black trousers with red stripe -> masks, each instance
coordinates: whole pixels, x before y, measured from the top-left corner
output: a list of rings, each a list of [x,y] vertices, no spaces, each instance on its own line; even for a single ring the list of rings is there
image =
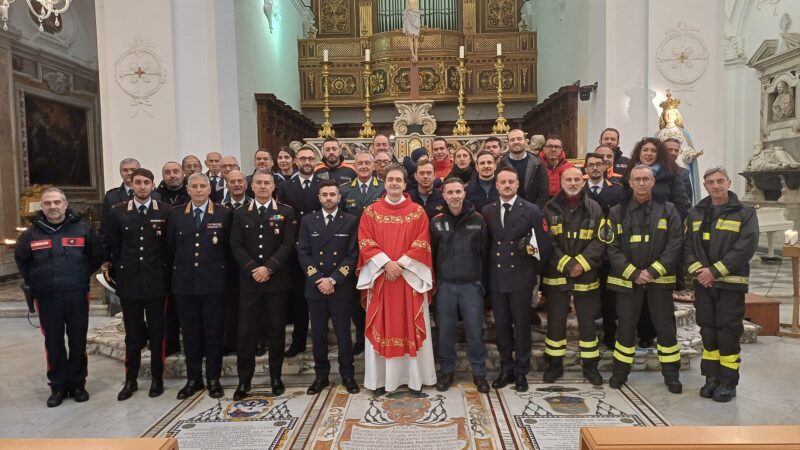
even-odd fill
[[[81,290],[45,294],[37,296],[37,307],[40,323],[40,327],[45,339],[45,346],[47,366],[47,375],[52,391],[63,391],[73,388],[83,387],[87,376],[87,366],[86,345],[87,339],[89,306],[88,299],[88,292]],[[65,350],[65,331],[69,350]]]
[[[151,299],[129,299],[121,298],[120,301],[125,329],[125,345],[126,349],[125,362],[125,373],[127,382],[137,380],[141,362],[141,347],[146,333],[149,344],[151,355],[151,372],[153,379],[162,379],[163,373],[165,350],[165,331],[166,297]],[[147,321],[145,326],[145,316]]]

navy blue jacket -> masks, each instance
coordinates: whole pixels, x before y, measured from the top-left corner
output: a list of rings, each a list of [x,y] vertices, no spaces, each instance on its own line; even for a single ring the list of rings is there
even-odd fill
[[[97,235],[90,225],[80,220],[80,215],[67,208],[65,220],[58,228],[49,223],[42,211],[37,214],[30,228],[24,232],[17,241],[15,251],[15,261],[26,283],[35,294],[53,294],[63,291],[89,291],[89,278],[103,263],[103,250]]]
[[[305,297],[309,299],[352,299],[355,295],[355,271],[358,255],[358,222],[354,216],[345,212],[340,207],[330,226],[325,226],[325,211],[317,211],[304,217],[301,222],[297,248],[297,254],[301,267],[306,275],[305,290]],[[336,282],[334,293],[327,295],[322,294],[317,288],[316,281],[327,277],[331,278]]]

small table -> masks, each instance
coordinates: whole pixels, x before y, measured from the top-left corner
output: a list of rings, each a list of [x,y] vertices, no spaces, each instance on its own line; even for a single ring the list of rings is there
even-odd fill
[[[779,309],[780,303],[775,299],[756,294],[749,293],[745,295],[745,319],[760,326],[759,336],[776,336],[779,329]]]
[[[786,324],[780,323],[781,327],[791,328],[788,330],[779,330],[776,335],[796,338],[800,337],[800,260],[800,246],[796,245],[785,245],[783,248],[783,255],[786,257],[791,257],[792,263],[793,299],[792,319],[791,324]]]

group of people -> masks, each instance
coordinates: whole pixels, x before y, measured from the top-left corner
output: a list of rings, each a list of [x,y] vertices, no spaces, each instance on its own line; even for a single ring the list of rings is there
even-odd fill
[[[272,394],[283,394],[282,361],[305,351],[310,321],[315,378],[306,392],[316,394],[330,384],[328,324],[333,323],[342,385],[352,394],[361,390],[355,379],[354,355],[365,353],[364,387],[381,395],[405,385],[414,393],[428,385],[445,392],[454,381],[458,320],[463,319],[469,363],[477,391],[484,393],[510,385],[526,392],[531,364],[531,326],[542,322],[536,310],[541,289],[547,318],[544,382],[553,383],[563,376],[568,314],[573,307],[579,322],[579,350],[584,377],[597,386],[605,381],[597,369],[601,351],[595,320],[603,318],[603,341],[614,356],[609,386],[619,388],[627,381],[637,346],[654,340],[668,391],[680,394],[680,347],[676,338],[672,294],[690,274],[703,344],[701,371],[707,379],[699,394],[723,402],[735,396],[740,361],[739,346],[750,265],[759,238],[755,211],[737,200],[724,167],[709,168],[703,179],[709,195],[692,208],[686,188],[688,178],[676,162],[681,143],[644,138],[636,144],[629,160],[619,148],[619,132],[605,129],[595,150],[584,157],[582,170],[568,161],[560,137],[548,136],[538,154],[531,152],[523,130],[510,130],[505,153],[500,138],[488,137],[476,155],[464,148],[449,152],[445,138],[433,139],[431,152],[419,148],[399,164],[385,135],[375,136],[371,151],[358,152],[352,165],[343,160],[338,139],[324,139],[320,163],[313,147],[281,148],[275,155],[263,149],[254,154],[255,172],[245,177],[235,158],[212,152],[205,157],[206,174],[195,155],[162,166],[163,182],[156,188],[154,174],[130,158],[120,162],[121,186],[106,193],[99,235],[70,209],[63,191],[51,187],[42,195],[42,210],[17,242],[16,259],[25,282],[35,294],[46,346],[51,393],[47,406],[58,406],[67,396],[85,402],[88,277],[102,266],[119,295],[125,328],[125,382],[117,398],[125,401],[136,392],[142,349],[148,344],[151,352],[151,397],[162,395],[164,358],[181,347],[176,333],[182,334],[188,381],[176,396],[182,400],[205,388],[214,399],[225,395],[219,380],[223,354],[236,351],[239,382],[232,399],[241,400],[250,394],[256,355],[267,352]],[[489,385],[483,331],[487,299],[494,319],[501,371]],[[286,323],[293,324],[290,346],[286,349]],[[64,330],[69,338],[69,353],[64,348]]]

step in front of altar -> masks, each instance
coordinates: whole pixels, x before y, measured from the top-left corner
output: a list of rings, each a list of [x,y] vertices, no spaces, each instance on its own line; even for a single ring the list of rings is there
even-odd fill
[[[675,312],[679,343],[681,347],[681,367],[684,371],[690,368],[691,358],[697,356],[702,350],[699,330],[694,321],[694,308],[690,305],[678,305]],[[124,361],[124,333],[120,318],[116,318],[104,326],[89,331],[88,352],[98,354]],[[283,375],[313,374],[313,359],[309,337],[308,350],[294,358],[284,358]],[[568,320],[568,347],[564,362],[566,370],[580,370],[579,350],[577,346],[577,322],[573,315]],[[544,349],[545,323],[533,329],[532,367],[534,371],[541,371],[545,368]],[[634,359],[633,371],[660,370],[657,354],[654,348],[637,349]],[[498,370],[500,358],[494,343],[493,322],[488,314],[485,326],[486,345],[488,354],[486,364],[487,368],[490,372]],[[179,378],[185,377],[185,359],[181,353],[166,358],[164,377]],[[469,365],[466,356],[466,344],[462,337],[457,345],[457,371],[470,372]],[[225,355],[223,362],[223,376],[236,376],[236,355]],[[338,352],[331,332],[329,358],[331,362],[331,374],[335,377],[338,372],[337,356]],[[613,352],[601,345],[601,356],[600,369],[606,371],[610,370]],[[759,328],[755,325],[745,322],[745,334],[742,339],[743,343],[754,342]],[[145,377],[149,376],[149,351],[145,350],[142,355],[141,375]],[[363,374],[364,368],[363,355],[358,355],[355,361],[356,374]],[[267,363],[267,355],[257,357],[257,365],[264,369]],[[291,325],[287,329],[287,340],[290,340]]]

